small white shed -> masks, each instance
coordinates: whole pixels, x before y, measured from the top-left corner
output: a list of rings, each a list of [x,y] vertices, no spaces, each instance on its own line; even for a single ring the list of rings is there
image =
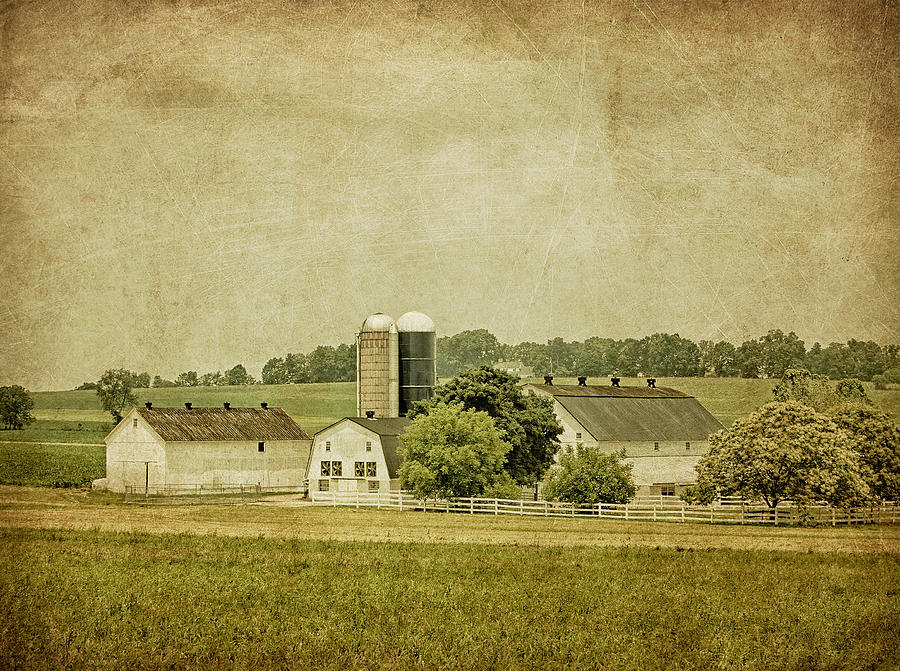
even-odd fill
[[[299,487],[304,485],[312,439],[282,408],[270,408],[263,404],[259,408],[235,407],[195,408],[188,402],[184,408],[154,408],[148,402],[145,407],[132,408],[106,438],[106,479],[94,484],[116,492],[126,492],[126,486],[151,493],[167,489],[200,485],[223,486]]]
[[[308,475],[310,494],[314,499],[319,492],[341,491],[346,492],[385,492],[399,489],[399,437],[410,423],[406,417],[381,418],[347,417],[319,431],[315,435],[310,455]]]

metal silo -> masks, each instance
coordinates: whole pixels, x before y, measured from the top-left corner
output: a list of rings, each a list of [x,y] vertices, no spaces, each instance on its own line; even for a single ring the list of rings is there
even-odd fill
[[[435,360],[436,348],[436,339],[434,322],[424,314],[417,312],[408,312],[398,319],[397,326],[399,333],[399,380],[400,384],[399,413],[404,417],[414,401],[431,398],[436,378]]]
[[[364,416],[367,411],[373,411],[376,417],[399,417],[399,367],[397,326],[392,318],[381,313],[377,313],[368,317],[364,322],[357,336],[357,416]]]

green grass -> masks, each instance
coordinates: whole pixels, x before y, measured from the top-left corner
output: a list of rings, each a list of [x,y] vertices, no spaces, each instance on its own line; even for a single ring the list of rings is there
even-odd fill
[[[355,382],[289,385],[256,385],[236,387],[184,387],[135,390],[140,404],[149,401],[158,406],[180,406],[187,400],[197,406],[218,406],[227,401],[236,406],[255,406],[264,401],[273,407],[283,407],[310,435],[344,416],[355,416]],[[771,391],[776,380],[729,378],[658,378],[658,385],[673,387],[693,395],[725,425],[730,426],[736,418],[748,414],[772,399]],[[34,392],[35,416],[40,420],[81,423],[110,422],[109,415],[101,411],[95,391],[64,391],[60,392]],[[875,390],[871,383],[864,383],[869,395],[876,403],[896,417],[900,417],[900,389]],[[646,385],[643,378],[624,378],[623,384]],[[575,378],[556,378],[556,384],[576,384]],[[588,383],[607,384],[607,379],[591,378]]]
[[[9,441],[79,443],[102,443],[104,438],[112,427],[112,421],[86,421],[38,419],[21,430],[0,430],[0,442]]]
[[[308,668],[327,669],[610,668],[647,670],[652,668],[815,669],[897,668],[900,609],[896,579],[900,566],[897,555],[828,555],[779,552],[637,548],[540,547],[287,540],[87,531],[7,530],[0,531],[0,610],[4,635],[0,640],[0,666],[7,668]]]
[[[57,487],[66,487],[89,486],[92,480],[105,477],[105,446],[71,445],[26,444],[10,442],[0,443],[0,484]]]

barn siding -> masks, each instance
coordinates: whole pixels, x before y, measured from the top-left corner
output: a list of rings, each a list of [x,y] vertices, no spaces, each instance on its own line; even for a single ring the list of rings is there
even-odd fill
[[[399,481],[391,480],[389,471],[382,449],[380,436],[349,420],[344,420],[317,433],[314,439],[308,471],[309,487],[312,495],[319,491],[319,480],[329,480],[330,490],[368,492],[368,480],[379,480],[379,491],[384,492],[399,488]],[[354,474],[355,461],[375,461],[377,478],[356,478]],[[325,478],[321,476],[321,461],[342,461],[342,476]],[[372,441],[372,452],[366,451],[366,441]],[[326,452],[326,442],[330,442],[332,450]]]

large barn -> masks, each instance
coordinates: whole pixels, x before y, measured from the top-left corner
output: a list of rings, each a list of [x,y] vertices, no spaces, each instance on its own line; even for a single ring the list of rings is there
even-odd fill
[[[224,406],[195,408],[189,402],[182,408],[154,408],[148,402],[145,407],[132,408],[106,438],[106,478],[94,484],[116,492],[125,492],[127,487],[150,493],[199,485],[226,486],[303,487],[312,439],[282,408],[269,408],[265,403],[258,408]]]
[[[311,496],[315,499],[318,492],[385,492],[399,489],[399,436],[410,423],[406,417],[373,418],[350,417],[344,418],[316,433],[310,455],[308,475]]]
[[[596,448],[607,454],[625,449],[626,462],[633,464],[633,473],[639,496],[660,495],[676,495],[696,480],[695,466],[708,449],[708,436],[723,428],[720,422],[693,397],[675,389],[651,386],[554,385],[551,380],[549,384],[530,384],[525,389],[554,400],[554,412],[564,429],[559,438],[562,445],[575,449]]]

